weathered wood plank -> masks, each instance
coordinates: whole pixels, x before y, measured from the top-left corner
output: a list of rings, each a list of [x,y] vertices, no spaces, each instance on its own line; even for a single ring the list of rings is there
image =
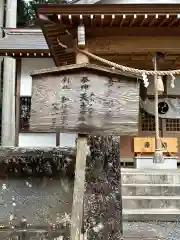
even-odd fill
[[[121,184],[120,155],[120,137],[108,136],[110,137],[91,137],[89,141],[90,151],[90,157],[87,158],[86,179],[86,185],[84,201],[84,217],[85,229],[87,236],[87,240],[95,240],[106,239],[117,240],[121,239],[122,233],[122,207]]]
[[[87,136],[85,135],[79,135],[77,141],[77,152],[76,159],[75,176],[74,185],[73,204],[72,208],[71,225],[71,240],[81,240],[81,231],[83,219],[83,202],[84,194],[85,174],[86,161],[87,153]]]
[[[96,68],[94,71],[89,69],[79,68],[71,69],[61,71],[57,71],[53,70],[53,74],[49,71],[43,71],[38,74],[32,76],[33,78],[32,103],[30,124],[30,128],[32,131],[41,132],[47,131],[52,132],[60,131],[61,132],[77,132],[82,134],[117,135],[133,135],[137,134],[138,128],[139,102],[139,88],[136,78],[124,76],[118,74],[114,74],[110,71]]]

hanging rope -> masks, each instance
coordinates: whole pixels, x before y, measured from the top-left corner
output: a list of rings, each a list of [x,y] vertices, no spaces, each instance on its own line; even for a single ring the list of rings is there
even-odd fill
[[[78,51],[88,56],[89,57],[101,62],[105,64],[120,70],[124,72],[129,72],[138,75],[144,75],[142,74],[154,76],[156,75],[159,76],[163,76],[168,75],[172,77],[173,79],[173,75],[179,75],[180,73],[180,69],[176,70],[163,71],[151,70],[143,70],[132,68],[118,64],[102,58],[85,50],[84,50],[77,48]]]
[[[156,132],[155,141],[155,150],[153,160],[154,163],[162,163],[164,160],[163,153],[161,147],[160,135],[159,130],[159,121],[158,104],[158,82],[159,80],[157,75],[155,75],[154,78],[154,89],[155,99],[154,103],[155,115],[155,134]],[[153,58],[153,61],[154,71],[157,71],[157,54],[155,54]]]

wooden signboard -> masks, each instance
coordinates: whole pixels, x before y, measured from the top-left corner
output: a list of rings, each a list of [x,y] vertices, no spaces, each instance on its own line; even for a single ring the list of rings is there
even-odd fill
[[[133,135],[137,134],[138,128],[139,102],[139,88],[136,77],[125,75],[118,71],[96,65],[88,64],[72,65],[39,71],[32,74],[33,85],[32,88],[32,101],[30,127],[31,131],[40,132],[54,132],[58,131],[63,132],[75,132],[83,134],[118,135]]]

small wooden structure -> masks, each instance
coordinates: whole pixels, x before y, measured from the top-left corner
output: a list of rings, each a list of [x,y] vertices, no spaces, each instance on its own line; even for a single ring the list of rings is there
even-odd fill
[[[92,64],[75,64],[56,68],[43,70],[33,73],[32,76],[33,81],[31,114],[30,127],[32,131],[39,132],[54,132],[58,131],[63,132],[76,132],[84,134],[117,135],[133,135],[137,134],[138,130],[139,102],[139,87],[136,76],[127,75],[119,71]]]

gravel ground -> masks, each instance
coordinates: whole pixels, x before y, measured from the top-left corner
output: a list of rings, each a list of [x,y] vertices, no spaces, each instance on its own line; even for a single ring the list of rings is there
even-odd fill
[[[168,240],[179,240],[180,238],[180,222],[125,222],[123,225],[125,231],[131,230],[132,231],[139,231],[137,230],[144,231],[156,231],[158,235],[158,236],[163,237]]]
[[[128,231],[133,232],[133,231],[137,233],[137,231],[143,231],[141,232],[147,231],[145,232],[152,231],[153,231],[157,233],[157,235],[161,238],[155,238],[158,240],[162,238],[168,240],[179,240],[180,238],[180,222],[125,222],[124,224],[123,222],[124,232],[126,232],[127,234]],[[0,232],[0,240],[2,239],[6,239],[5,236],[7,236],[7,231],[6,233]],[[131,239],[131,238],[129,238],[127,239]],[[138,240],[137,239],[137,238],[134,239]],[[152,238],[150,239],[155,239],[153,238]],[[142,240],[147,240],[145,239],[144,239]]]

